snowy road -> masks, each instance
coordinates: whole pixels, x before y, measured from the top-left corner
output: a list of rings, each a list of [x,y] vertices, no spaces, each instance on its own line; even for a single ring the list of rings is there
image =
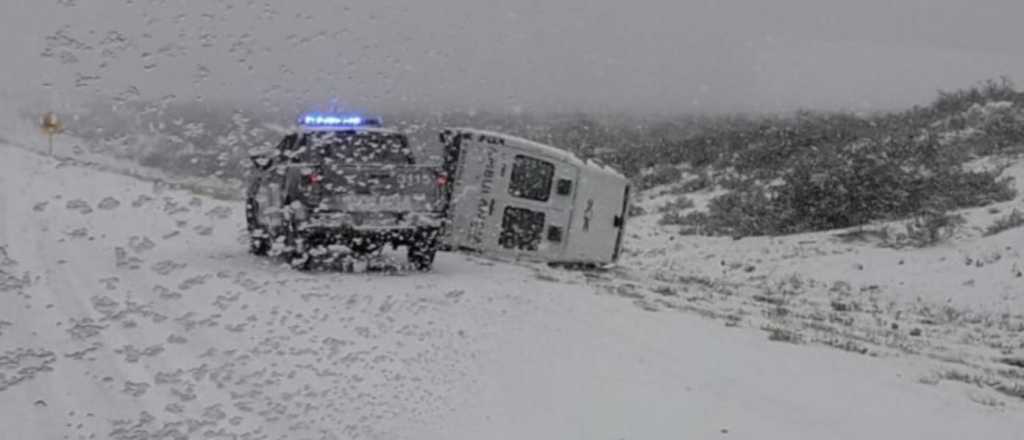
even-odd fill
[[[219,201],[84,167],[70,166],[14,148],[0,146],[0,407],[5,439],[339,438],[404,439],[552,438],[605,439],[734,438],[750,439],[961,438],[1015,439],[1024,423],[1023,405],[986,406],[964,396],[978,391],[966,385],[917,383],[928,368],[912,358],[879,359],[822,348],[768,342],[762,333],[672,311],[651,312],[592,286],[582,275],[485,261],[455,254],[440,255],[434,273],[410,275],[299,273],[245,254],[241,203]]]

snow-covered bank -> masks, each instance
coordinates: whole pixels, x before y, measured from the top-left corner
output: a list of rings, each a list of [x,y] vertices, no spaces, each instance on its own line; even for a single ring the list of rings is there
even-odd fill
[[[1001,396],[995,402],[1019,402],[1024,396],[1024,373],[1019,366],[1024,350],[1024,228],[1011,228],[989,236],[986,229],[998,219],[1024,207],[1023,198],[957,212],[966,223],[951,239],[929,248],[893,248],[878,234],[891,224],[870,225],[859,231],[852,229],[770,237],[733,238],[680,235],[677,227],[657,225],[658,214],[650,214],[631,219],[631,248],[621,263],[632,273],[636,285],[668,296],[648,295],[638,301],[667,303],[721,319],[733,325],[764,329],[772,339],[827,346],[873,356],[899,356],[910,354],[934,360],[932,378],[922,378],[924,382],[958,381],[997,391]],[[1004,176],[1014,177],[1019,190],[1024,189],[1024,159],[1008,157],[1001,159]],[[666,188],[657,188],[639,196],[639,204],[649,212],[656,212]],[[708,190],[684,195],[700,201],[709,196]]]
[[[390,439],[567,438],[966,438],[1017,438],[1024,419],[1021,403],[984,388],[951,381],[920,383],[934,372],[934,364],[918,356],[867,357],[822,347],[773,343],[757,327],[723,325],[684,308],[687,295],[716,294],[698,283],[681,284],[675,298],[642,291],[657,265],[634,256],[635,272],[588,275],[484,261],[455,254],[440,255],[435,273],[398,276],[295,272],[245,254],[241,203],[204,197],[69,162],[64,163],[0,145],[0,299],[0,421],[11,438],[370,438]]]

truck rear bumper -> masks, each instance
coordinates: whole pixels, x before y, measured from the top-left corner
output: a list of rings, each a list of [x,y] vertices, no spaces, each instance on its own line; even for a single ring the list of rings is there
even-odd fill
[[[365,228],[339,227],[301,227],[297,230],[308,241],[343,244],[356,240],[401,245],[420,242],[426,239],[432,239],[436,238],[440,230],[434,227],[404,228]]]
[[[306,228],[337,228],[371,232],[373,231],[430,228],[441,228],[445,222],[440,214],[411,212],[407,213],[377,213],[373,212],[363,213],[331,212],[309,214],[308,218],[297,218]]]
[[[296,224],[296,230],[308,242],[348,245],[352,243],[406,245],[433,242],[437,239],[443,226],[443,221],[438,217],[426,214],[407,214],[403,216],[394,216],[390,219],[369,219],[342,213],[315,215]]]

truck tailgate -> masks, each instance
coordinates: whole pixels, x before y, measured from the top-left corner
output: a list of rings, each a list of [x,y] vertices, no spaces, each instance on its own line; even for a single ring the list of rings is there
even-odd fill
[[[311,188],[316,190],[319,201],[318,205],[320,211],[342,211],[352,213],[367,212],[388,212],[399,213],[440,211],[443,180],[439,180],[441,172],[438,168],[427,166],[389,166],[338,166],[320,170],[314,170],[305,177]]]

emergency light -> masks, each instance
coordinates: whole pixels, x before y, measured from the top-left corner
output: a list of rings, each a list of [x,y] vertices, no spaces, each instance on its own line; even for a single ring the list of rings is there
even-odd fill
[[[369,118],[358,116],[350,116],[329,114],[312,113],[301,116],[298,120],[299,125],[307,127],[378,127],[382,125],[382,120],[379,118]]]

